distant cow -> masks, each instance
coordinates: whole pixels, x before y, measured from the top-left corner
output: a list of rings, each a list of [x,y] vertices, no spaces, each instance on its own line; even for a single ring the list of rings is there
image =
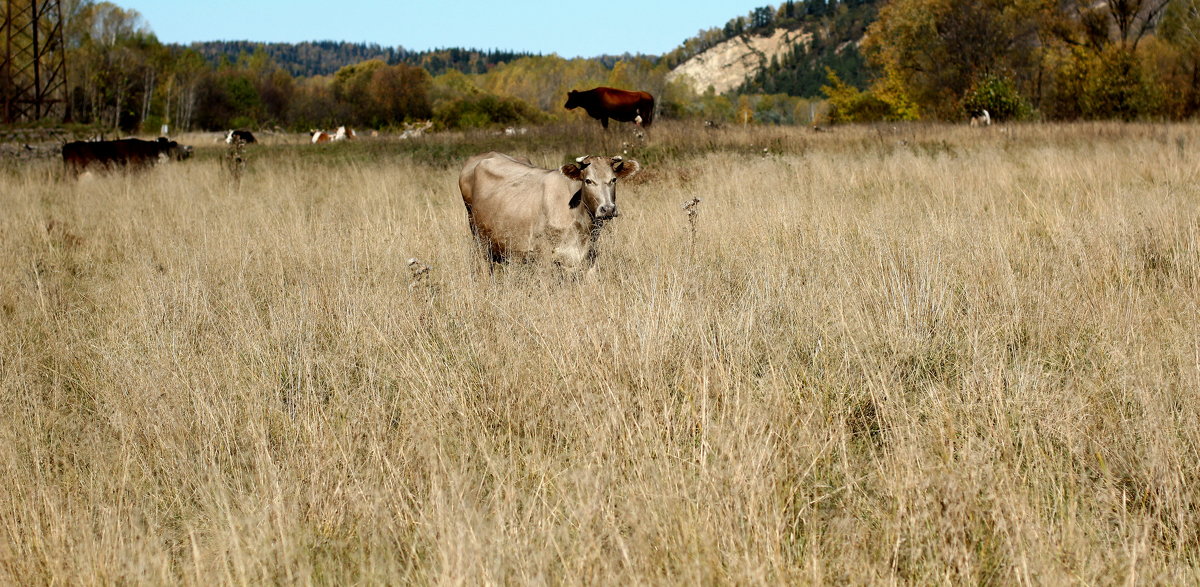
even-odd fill
[[[433,120],[422,122],[405,123],[403,129],[398,138],[405,140],[413,139],[421,137],[433,127]]]
[[[600,120],[603,127],[607,130],[609,118],[624,122],[633,122],[643,127],[650,127],[654,118],[655,101],[651,94],[639,91],[628,91],[605,87],[599,87],[590,90],[582,91],[571,90],[568,94],[568,99],[564,106],[567,110],[582,107],[590,117]]]
[[[336,142],[346,140],[353,140],[357,138],[355,131],[345,126],[339,126],[335,132],[331,133],[319,130],[310,130],[311,139],[311,143],[315,144],[319,143]]]
[[[192,147],[181,145],[164,137],[153,141],[148,141],[137,139],[125,139],[109,141],[78,141],[65,144],[62,149],[64,165],[68,172],[76,176],[90,169],[115,169],[122,168],[137,169],[149,167],[162,162],[187,159],[192,154]]]
[[[617,216],[616,183],[618,179],[631,177],[641,169],[637,162],[616,157],[586,156],[555,170],[535,167],[529,160],[494,152],[489,152],[469,158],[460,173],[459,184],[472,233],[487,252],[491,261],[548,259],[559,265],[575,268],[590,267],[595,262],[598,231],[606,221]]]
[[[250,131],[246,130],[230,130],[225,139],[226,144],[233,144],[237,140],[247,144],[256,143],[256,139]]]
[[[972,117],[970,121],[970,127],[985,126],[990,126],[993,122],[987,109],[982,109],[977,115]]]

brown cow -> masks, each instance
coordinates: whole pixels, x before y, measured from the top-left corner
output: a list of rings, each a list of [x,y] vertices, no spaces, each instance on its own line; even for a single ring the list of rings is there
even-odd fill
[[[78,141],[67,143],[62,147],[62,155],[65,167],[70,175],[77,176],[91,168],[102,169],[128,168],[135,169],[149,167],[162,162],[187,159],[192,153],[192,147],[181,145],[164,137],[153,141],[148,141],[137,139],[125,139],[109,141]]]
[[[534,166],[529,160],[494,152],[490,152],[469,158],[461,171],[459,183],[471,230],[494,264],[511,259],[528,260],[547,258],[557,264],[574,268],[594,266],[598,231],[606,221],[617,216],[616,183],[618,179],[633,176],[641,169],[637,161],[597,156],[582,157],[558,169],[545,169]]]
[[[564,106],[567,109],[583,107],[590,117],[600,120],[603,127],[608,129],[608,119],[639,124],[647,129],[653,122],[655,105],[653,96],[647,92],[622,90],[606,87],[598,87],[590,90],[582,91],[571,90],[568,94],[568,99]]]

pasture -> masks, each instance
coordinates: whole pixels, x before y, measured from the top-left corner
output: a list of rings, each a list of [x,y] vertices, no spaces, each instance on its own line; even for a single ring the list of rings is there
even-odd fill
[[[197,138],[194,159],[144,173],[64,182],[59,161],[5,162],[0,175],[0,584],[429,584],[1198,583],[1200,573],[1200,125],[956,126],[710,129],[661,120],[641,142],[621,124],[604,136],[594,124],[533,129],[526,135],[457,134],[324,145],[259,137],[236,180],[221,145]],[[593,152],[635,158],[644,172],[617,188],[622,215],[604,230],[596,278],[577,282],[536,266],[510,266],[488,275],[471,243],[456,180],[465,157],[494,148],[550,167]],[[680,204],[700,197],[692,224]],[[414,277],[410,257],[430,268]]]

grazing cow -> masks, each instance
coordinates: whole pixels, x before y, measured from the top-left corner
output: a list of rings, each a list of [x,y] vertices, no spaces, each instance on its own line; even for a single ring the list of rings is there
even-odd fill
[[[972,117],[970,121],[970,127],[989,126],[993,123],[989,113],[986,109],[982,109],[978,115]]]
[[[653,123],[655,102],[651,94],[639,91],[628,91],[605,87],[599,87],[590,90],[582,91],[571,90],[568,94],[568,99],[564,106],[567,110],[582,107],[590,117],[600,120],[603,127],[607,130],[609,118],[624,122],[632,122],[643,127],[648,127]]]
[[[230,130],[225,139],[226,144],[233,144],[235,140],[239,140],[244,143],[249,144],[257,142],[253,134],[247,130]]]
[[[419,138],[431,129],[434,121],[430,120],[422,123],[415,122],[411,123],[405,123],[403,131],[400,133],[399,138],[405,140]]]
[[[62,147],[62,154],[65,167],[70,174],[77,176],[91,168],[104,169],[115,169],[120,168],[139,169],[149,167],[162,162],[187,159],[192,153],[192,147],[180,145],[175,141],[162,137],[152,142],[138,139],[125,139],[109,141],[95,141],[89,142],[79,141],[67,143]]]
[[[345,126],[339,126],[336,131],[332,133],[319,130],[310,130],[311,139],[310,142],[314,144],[320,143],[337,142],[345,140],[353,140],[357,138],[357,134],[353,130]]]
[[[555,170],[536,167],[529,160],[494,152],[489,152],[469,158],[460,173],[459,184],[472,233],[494,263],[515,259],[525,261],[544,258],[560,265],[575,268],[594,266],[599,230],[606,221],[617,216],[616,183],[618,179],[631,177],[641,169],[637,162],[616,157],[586,156]]]

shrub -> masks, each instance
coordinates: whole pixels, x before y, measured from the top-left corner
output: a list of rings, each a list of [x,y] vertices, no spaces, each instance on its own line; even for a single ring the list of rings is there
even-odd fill
[[[917,107],[900,91],[885,85],[878,85],[870,90],[863,91],[843,82],[832,69],[828,69],[827,74],[831,85],[821,87],[830,103],[829,119],[831,123],[848,122],[870,122],[904,120],[914,120],[918,118]]]
[[[972,116],[981,111],[986,109],[992,118],[999,120],[1019,120],[1028,118],[1032,110],[1027,100],[1018,92],[1014,83],[1008,78],[995,75],[986,75],[973,86],[964,97],[963,105],[968,116]]]
[[[490,126],[494,126],[542,122],[545,118],[544,114],[520,99],[480,93],[476,95],[453,99],[438,106],[434,111],[434,120],[440,127],[458,129],[484,128]]]

